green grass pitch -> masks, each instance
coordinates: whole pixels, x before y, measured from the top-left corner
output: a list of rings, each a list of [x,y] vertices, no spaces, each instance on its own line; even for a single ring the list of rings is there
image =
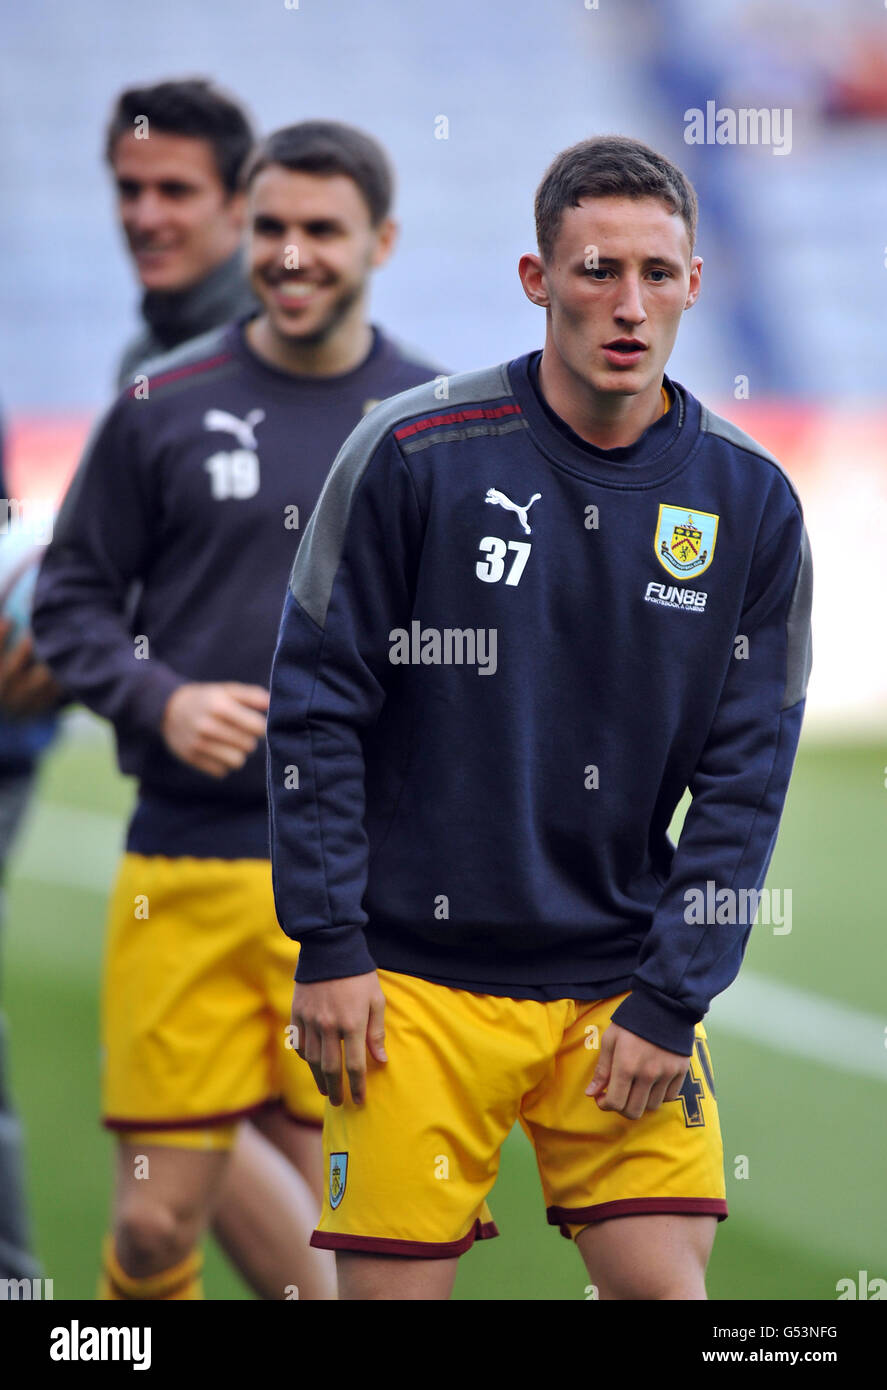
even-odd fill
[[[119,848],[133,789],[114,770],[109,740],[103,727],[82,717],[44,761],[39,790],[9,873],[2,990],[11,1038],[12,1089],[27,1132],[29,1190],[38,1253],[57,1298],[93,1299],[100,1243],[107,1224],[112,1140],[98,1127],[97,984],[107,888]],[[745,1030],[718,1028],[717,1001],[707,1021],[724,1136],[730,1220],[721,1224],[709,1273],[710,1298],[834,1300],[836,1282],[865,1268],[871,1276],[887,1276],[887,1191],[883,1182],[887,1049],[881,1055],[882,1078],[844,1053],[841,1065],[758,1038],[754,1016]],[[873,742],[821,743],[807,738],[802,745],[768,883],[793,890],[792,932],[780,935],[760,923],[754,928],[744,970],[823,1002],[823,1030],[841,1031],[826,1005],[837,1003],[871,1018],[884,1013],[885,765],[887,750]],[[502,1237],[476,1246],[461,1262],[455,1296],[464,1300],[584,1299],[587,1280],[578,1253],[547,1224],[533,1154],[520,1130],[505,1145],[499,1178],[490,1201]],[[243,1299],[251,1296],[209,1240],[204,1288],[209,1299]],[[743,1155],[749,1176],[737,1177]],[[840,1052],[838,1036],[824,1041]]]

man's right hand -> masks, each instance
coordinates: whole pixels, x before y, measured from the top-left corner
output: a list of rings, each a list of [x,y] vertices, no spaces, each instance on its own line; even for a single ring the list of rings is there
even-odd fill
[[[342,1045],[344,1041],[344,1061],[354,1104],[363,1104],[366,1096],[367,1049],[376,1061],[387,1062],[384,1044],[384,1016],[385,1000],[376,970],[362,975],[305,984],[295,983],[291,1019],[298,1036],[298,1054],[310,1067],[319,1090],[335,1106],[343,1104]]]
[[[57,706],[64,693],[47,666],[38,660],[34,653],[32,636],[29,631],[7,649],[14,625],[8,618],[0,619],[0,716],[12,719],[25,719],[38,716]]]
[[[213,777],[222,778],[243,765],[265,734],[269,692],[262,687],[235,682],[217,683],[186,683],[174,691],[165,707],[161,731],[167,746],[182,761]]]

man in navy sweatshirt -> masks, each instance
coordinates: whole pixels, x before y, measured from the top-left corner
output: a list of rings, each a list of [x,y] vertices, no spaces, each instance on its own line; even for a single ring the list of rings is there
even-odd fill
[[[130,383],[143,363],[219,326],[255,311],[259,307],[246,278],[241,244],[246,212],[240,174],[254,142],[248,118],[238,103],[205,80],[193,79],[125,89],[117,98],[108,127],[105,152],[115,183],[118,219],[142,289],[141,330],[125,349],[118,367],[118,388]]]
[[[550,1222],[576,1240],[601,1299],[700,1299],[717,1221],[727,1216],[721,1140],[703,1015],[737,974],[775,840],[799,736],[810,664],[811,559],[797,494],[775,458],[663,373],[683,314],[700,294],[695,194],[680,170],[642,143],[602,136],[560,154],[535,197],[539,252],[519,262],[524,293],[547,312],[544,350],[448,382],[403,393],[366,418],[343,445],[293,566],[272,673],[268,730],[274,890],[282,928],[302,943],[291,1016],[326,1105],[327,1192],[314,1244],[337,1251],[342,1298],[447,1298],[461,1252],[496,1231],[486,1205],[504,1139],[517,1119],[534,1144]],[[685,788],[693,795],[677,848],[666,833]]]
[[[386,155],[369,135],[336,122],[305,122],[269,135],[248,164],[250,280],[263,312],[199,338],[145,368],[102,419],[66,497],[37,584],[32,623],[39,652],[71,694],[114,724],[121,770],[138,778],[139,792],[111,902],[102,999],[103,1121],[119,1138],[112,1233],[105,1245],[103,1296],[115,1299],[191,1299],[201,1296],[197,1243],[221,1199],[240,1120],[247,1116],[317,1190],[320,1186],[320,1100],[308,1069],[289,1045],[290,986],[298,949],[279,932],[271,893],[264,732],[280,595],[301,535],[343,437],[379,400],[432,377],[435,369],[406,352],[367,320],[370,278],[393,249],[392,176]],[[283,1160],[259,1190],[254,1184],[225,1226],[226,1248],[263,1298],[327,1298],[334,1290],[333,1260],[307,1248],[316,1213],[306,1182],[296,1211]],[[141,588],[134,612],[128,597],[136,580]]]

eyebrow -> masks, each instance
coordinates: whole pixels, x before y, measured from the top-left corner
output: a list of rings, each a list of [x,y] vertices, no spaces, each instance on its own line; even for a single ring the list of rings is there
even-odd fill
[[[679,273],[683,268],[683,264],[667,256],[649,256],[644,259],[643,265],[667,268]],[[591,268],[620,268],[625,264],[620,258],[599,256],[597,260],[597,266]],[[583,269],[585,264],[584,256],[582,261]]]
[[[184,188],[193,189],[198,186],[183,175],[166,177],[158,180],[145,179],[127,176],[118,176],[115,180],[118,189],[128,188],[137,189],[148,187],[153,183],[161,189],[174,188]]]
[[[341,231],[345,226],[339,219],[332,216],[315,216],[298,224],[308,230],[328,227]],[[262,221],[280,227],[286,226],[286,218],[274,213],[255,210],[252,215],[253,226]]]

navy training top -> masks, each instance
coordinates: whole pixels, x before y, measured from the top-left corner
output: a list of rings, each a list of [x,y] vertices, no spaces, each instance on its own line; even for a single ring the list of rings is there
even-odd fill
[[[721,890],[760,890],[771,857],[800,731],[810,664],[811,559],[798,496],[776,460],[745,433],[706,409],[679,382],[665,381],[673,407],[630,446],[601,450],[581,440],[536,396],[532,353],[496,368],[450,377],[448,399],[429,384],[395,397],[362,421],[343,446],[295,560],[274,661],[268,728],[272,867],[278,919],[302,945],[296,979],[306,982],[355,975],[378,966],[471,991],[523,998],[606,998],[629,990],[615,1021],[664,1048],[689,1055],[695,1024],[737,974],[751,925],[709,907]],[[666,832],[686,788],[693,796],[677,849]]]
[[[323,377],[294,375],[266,364],[248,347],[243,320],[204,335],[141,368],[147,385],[136,383],[121,394],[95,430],[61,508],[36,587],[32,623],[38,652],[72,696],[114,723],[121,771],[139,778],[139,797],[127,840],[128,850],[148,854],[267,858],[269,854],[264,745],[260,744],[242,768],[218,780],[175,758],[159,734],[165,707],[172,692],[184,683],[233,681],[268,686],[282,597],[300,537],[343,438],[378,401],[434,376],[435,368],[410,356],[376,328],[368,358],[348,373]]]

